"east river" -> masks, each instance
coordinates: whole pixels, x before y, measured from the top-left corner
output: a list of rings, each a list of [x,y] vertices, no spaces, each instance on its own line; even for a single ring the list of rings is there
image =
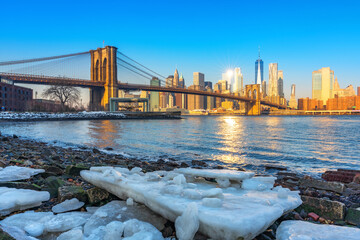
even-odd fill
[[[68,147],[88,146],[103,149],[109,147],[113,148],[112,153],[117,153],[151,162],[159,159],[191,162],[191,160],[202,160],[211,165],[220,165],[226,168],[244,168],[248,170],[264,171],[266,165],[274,165],[286,167],[292,171],[317,175],[328,169],[344,168],[349,169],[360,169],[360,116],[327,116],[321,117],[299,116],[270,116],[254,117],[232,116],[189,116],[179,120],[111,120],[36,122],[0,122],[0,132],[10,135],[15,134],[21,137],[28,138]]]

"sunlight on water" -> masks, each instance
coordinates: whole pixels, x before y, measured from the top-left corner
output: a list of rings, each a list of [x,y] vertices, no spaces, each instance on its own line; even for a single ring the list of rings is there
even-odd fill
[[[258,171],[262,171],[267,163],[289,167],[290,170],[317,174],[329,169],[343,168],[360,169],[360,132],[356,130],[360,123],[360,118],[356,116],[310,117],[251,117],[229,116],[185,117],[181,120],[144,120],[130,121],[124,120],[43,122],[11,123],[1,122],[0,131],[5,134],[15,134],[25,137],[62,145],[88,146],[101,148],[112,147],[116,153],[125,153],[134,157],[150,161],[155,161],[159,159],[172,159],[178,161],[204,160],[211,165],[221,165],[228,168],[244,168]]]

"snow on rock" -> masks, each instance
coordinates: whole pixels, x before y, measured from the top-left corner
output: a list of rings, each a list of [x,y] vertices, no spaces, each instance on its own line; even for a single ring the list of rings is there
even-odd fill
[[[126,201],[126,204],[129,206],[133,206],[134,204],[134,202],[132,198],[128,198]]]
[[[0,182],[5,182],[21,180],[28,179],[32,177],[34,175],[45,172],[45,170],[43,169],[36,169],[24,167],[13,166],[9,166],[1,169],[0,167]]]
[[[50,194],[45,191],[37,191],[26,189],[18,189],[14,188],[0,187],[0,216],[5,216],[14,211],[27,209],[33,207],[40,206],[42,201],[48,201],[50,198]]]
[[[44,224],[44,227],[45,231],[50,232],[63,232],[79,226],[82,226],[91,216],[91,214],[86,212],[67,212],[69,213],[64,213],[58,214],[56,215]]]
[[[360,240],[360,229],[355,227],[349,227],[332,225],[318,224],[302,221],[290,220],[288,221],[283,221],[277,229],[276,234],[276,239],[279,240],[344,240],[342,239],[351,240]]]
[[[122,113],[110,112],[100,112],[102,111],[94,112],[89,112],[83,111],[85,112],[71,113],[55,113],[27,112],[22,113],[6,112],[0,112],[0,120],[15,120],[19,121],[24,120],[28,121],[31,120],[54,120],[87,119],[94,119],[113,118],[117,119],[126,117],[126,115]]]
[[[80,208],[84,205],[84,202],[80,202],[77,198],[72,198],[74,199],[66,200],[63,202],[52,207],[52,211],[55,213],[61,213],[70,211],[79,209]]]
[[[186,209],[181,216],[178,217],[175,222],[176,234],[179,240],[192,240],[198,230],[199,226],[199,221],[197,204],[193,202],[193,203],[188,204],[187,208]]]
[[[83,235],[82,229],[81,227],[77,227],[70,230],[59,235],[56,239],[57,240],[84,240]]]
[[[265,189],[244,189],[239,186],[219,189],[217,183],[205,180],[209,178],[216,179],[227,179],[240,184],[243,180],[252,178],[255,173],[250,173],[228,170],[178,169],[174,171],[159,171],[140,175],[138,172],[134,173],[125,168],[96,167],[82,171],[81,176],[87,181],[114,194],[123,199],[131,198],[135,201],[143,204],[165,218],[173,222],[186,211],[188,205],[192,203],[198,207],[199,231],[213,239],[252,239],[265,230],[277,219],[287,212],[297,207],[302,203],[299,194],[295,191],[285,190],[287,197],[283,197],[279,187],[269,190],[270,178],[254,178],[258,182],[265,185]],[[115,217],[124,214],[119,211],[114,214],[113,220],[120,220]],[[182,181],[181,175],[185,176],[186,182]],[[109,221],[100,225],[105,226]]]

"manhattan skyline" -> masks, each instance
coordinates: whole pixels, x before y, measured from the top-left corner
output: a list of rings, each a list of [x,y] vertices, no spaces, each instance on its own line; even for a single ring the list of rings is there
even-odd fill
[[[66,1],[59,5],[44,2],[28,12],[29,6],[34,4],[21,1],[2,3],[3,8],[8,10],[1,15],[6,21],[2,29],[6,36],[0,39],[1,60],[20,59],[40,56],[55,55],[59,53],[79,51],[101,47],[104,40],[106,45],[113,45],[164,75],[172,74],[175,68],[184,76],[187,86],[191,85],[193,72],[201,72],[205,74],[205,80],[215,83],[222,78],[221,74],[229,69],[241,68],[245,84],[253,83],[255,78],[254,63],[258,57],[258,46],[261,46],[261,57],[264,62],[264,79],[269,83],[268,63],[278,63],[280,69],[284,71],[284,87],[285,97],[289,99],[291,84],[297,84],[296,97],[311,97],[312,72],[323,67],[329,67],[334,70],[342,88],[350,84],[357,88],[360,79],[356,70],[360,63],[358,56],[360,52],[359,46],[354,44],[360,40],[360,32],[358,26],[360,19],[356,12],[359,8],[359,3],[352,1],[340,4],[334,1],[303,2],[299,4],[282,1],[253,3],[226,1],[217,4],[201,1],[193,3],[185,1],[182,5],[160,1],[156,5],[141,1],[127,3],[107,2],[115,10],[106,14],[100,11],[96,19],[90,14],[98,6],[81,2],[73,3]],[[174,12],[174,17],[169,17],[168,12]],[[15,15],[22,15],[21,20]],[[272,14],[277,11],[282,14]]]

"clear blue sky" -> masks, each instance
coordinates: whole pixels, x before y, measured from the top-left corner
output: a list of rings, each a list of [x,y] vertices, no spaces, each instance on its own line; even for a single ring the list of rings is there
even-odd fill
[[[360,86],[360,1],[288,1],[264,0],[252,1],[140,1],[20,1],[1,1],[0,60],[29,58],[85,51],[101,47],[104,39],[106,45],[115,45],[123,52],[164,75],[173,74],[175,67],[183,74],[187,85],[192,84],[192,72],[199,71],[205,73],[205,80],[217,82],[228,67],[242,67],[245,83],[254,83],[254,63],[257,58],[258,46],[261,46],[261,53],[264,64],[264,77],[268,82],[268,63],[277,62],[280,70],[284,70],[284,87],[286,96],[289,95],[291,83],[297,84],[297,97],[311,96],[311,72],[320,68],[329,66],[334,70],[342,88],[350,84],[355,87]]]

